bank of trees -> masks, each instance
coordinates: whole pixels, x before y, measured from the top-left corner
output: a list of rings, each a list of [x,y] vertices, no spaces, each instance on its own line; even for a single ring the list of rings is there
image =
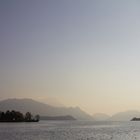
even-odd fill
[[[40,118],[39,115],[34,116],[29,112],[25,113],[27,114],[22,114],[21,112],[13,110],[11,111],[7,110],[6,112],[1,112],[0,110],[0,122],[38,122]]]

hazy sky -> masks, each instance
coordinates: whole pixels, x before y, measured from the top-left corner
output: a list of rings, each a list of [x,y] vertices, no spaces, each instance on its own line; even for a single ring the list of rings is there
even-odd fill
[[[62,104],[69,106],[79,106],[91,114],[98,112],[102,112],[110,114],[120,111],[131,109],[135,109],[140,110],[140,0],[0,0],[0,99],[15,97],[18,98],[32,98],[41,101],[54,98]]]

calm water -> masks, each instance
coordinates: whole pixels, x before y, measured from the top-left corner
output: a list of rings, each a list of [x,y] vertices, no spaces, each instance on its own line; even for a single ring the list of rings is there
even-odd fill
[[[41,121],[38,123],[0,123],[0,140],[140,140],[140,122],[99,122],[79,121]]]

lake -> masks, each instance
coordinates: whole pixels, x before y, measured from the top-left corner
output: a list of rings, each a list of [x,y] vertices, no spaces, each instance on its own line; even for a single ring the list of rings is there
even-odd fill
[[[140,122],[102,122],[82,121],[41,121],[38,123],[0,123],[0,140],[140,140]]]

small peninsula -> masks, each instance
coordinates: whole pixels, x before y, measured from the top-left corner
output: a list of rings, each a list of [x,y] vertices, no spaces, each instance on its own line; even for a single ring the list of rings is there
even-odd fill
[[[0,111],[0,122],[39,122],[40,116],[38,115],[33,116],[30,112],[25,113],[27,114],[22,114],[21,112],[13,110],[11,111],[8,110],[5,112]]]
[[[66,121],[71,120],[72,121],[73,120],[77,120],[72,116],[68,115],[66,116],[42,116],[40,117],[42,121],[43,120],[59,120],[57,121],[62,120],[68,120]]]

